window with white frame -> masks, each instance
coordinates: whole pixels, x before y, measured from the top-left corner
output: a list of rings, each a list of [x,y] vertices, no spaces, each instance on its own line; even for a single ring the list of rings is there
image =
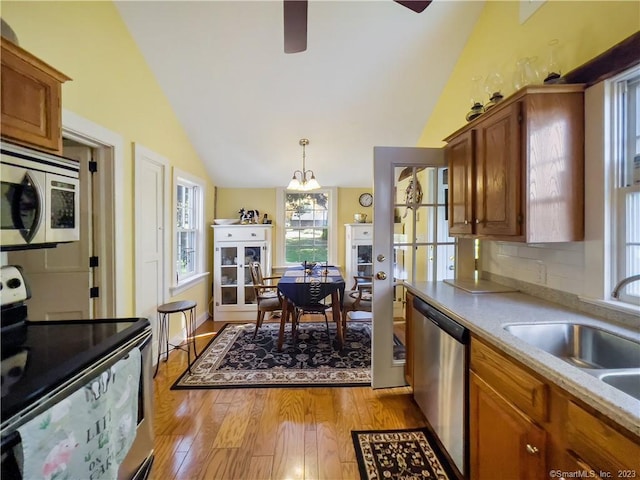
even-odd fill
[[[174,169],[175,201],[175,251],[175,273],[176,285],[182,285],[200,277],[203,271],[205,252],[203,225],[204,225],[204,185],[201,180],[184,172]]]
[[[279,230],[281,250],[279,260],[284,265],[298,264],[304,261],[325,262],[335,263],[335,228],[337,217],[337,192],[333,189],[329,188],[305,192],[297,192],[281,189],[278,210],[278,217],[282,226]]]
[[[616,223],[613,230],[617,235],[611,268],[614,284],[625,278],[640,274],[640,67],[636,67],[620,77],[615,82],[613,90],[615,111],[614,119],[615,159],[616,166],[612,217]],[[627,285],[619,291],[619,300],[634,304],[640,304],[640,282],[636,281]]]

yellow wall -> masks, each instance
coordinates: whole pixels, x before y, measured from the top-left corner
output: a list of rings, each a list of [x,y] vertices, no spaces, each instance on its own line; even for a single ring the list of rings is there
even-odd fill
[[[548,0],[522,25],[519,21],[519,1],[489,1],[486,5],[439,99],[418,143],[419,146],[439,147],[443,145],[442,139],[465,124],[465,116],[470,107],[471,78],[477,74],[485,78],[493,68],[503,76],[505,84],[503,91],[506,95],[513,93],[512,79],[516,61],[524,57],[537,57],[540,65],[548,56],[548,42],[554,38],[560,41],[558,50],[562,73],[566,73],[596,56],[637,31],[640,26],[640,1],[562,1]]]
[[[338,222],[339,229],[338,232],[338,264],[343,267],[346,267],[345,262],[345,236],[346,234],[344,225],[348,223],[354,223],[354,213],[363,213],[367,215],[367,222],[373,222],[373,207],[362,207],[359,203],[359,196],[364,192],[373,193],[372,189],[360,188],[338,188],[339,199]],[[346,286],[350,287],[349,282]]]
[[[277,209],[276,202],[276,189],[246,189],[218,188],[216,196],[216,218],[237,218],[240,208],[259,210],[261,217],[265,212],[275,225],[277,219],[275,217]],[[355,188],[338,188],[338,264],[344,267],[345,257],[345,231],[344,224],[353,222],[353,215],[358,212],[367,214],[367,220],[372,220],[373,211],[371,207],[361,207],[358,201],[361,194],[365,192],[371,193],[371,189]],[[277,239],[273,238],[275,251]]]
[[[258,210],[261,218],[266,213],[269,219],[274,220],[276,212],[276,191],[274,188],[250,189],[222,188],[218,187],[217,189],[215,210],[216,218],[239,218],[239,211],[241,208],[254,210]]]
[[[116,220],[125,225],[124,232],[132,232],[125,239],[124,261],[128,271],[134,272],[132,143],[139,143],[167,158],[172,165],[201,178],[207,183],[206,221],[213,219],[214,190],[213,184],[164,95],[112,3],[108,2],[35,2],[2,0],[2,16],[17,34],[20,46],[74,79],[63,85],[62,100],[64,108],[123,136],[124,142],[124,217]],[[198,316],[206,311],[210,296],[210,279],[183,293],[175,299],[190,298],[198,301]],[[134,315],[134,290],[133,275],[126,275],[126,314]]]
[[[1,5],[3,17],[17,33],[21,46],[74,79],[63,86],[63,108],[122,135],[128,147],[135,141],[168,158],[174,166],[207,180],[206,220],[214,219],[214,184],[187,138],[173,111],[111,2],[40,2],[3,0]],[[419,146],[441,146],[443,138],[464,124],[469,105],[470,78],[475,75],[486,76],[490,68],[495,68],[505,77],[505,94],[512,92],[511,81],[516,59],[526,56],[536,56],[542,61],[547,55],[547,43],[552,37],[560,40],[560,58],[565,73],[637,31],[640,17],[640,3],[635,1],[623,2],[566,2],[549,0],[523,24],[519,24],[519,2],[488,1],[484,10],[418,142]],[[236,217],[239,207],[255,208],[275,219],[275,189],[244,190],[218,189],[216,216],[220,218]],[[372,215],[372,209],[362,209],[358,203],[358,195],[367,189],[339,189],[338,238],[339,264],[344,265],[344,223],[353,222],[353,214],[359,211]],[[133,187],[132,148],[125,148],[124,218],[118,219],[133,233],[132,191]],[[206,308],[210,295],[210,281],[181,294],[180,298],[190,297],[198,300],[198,315]],[[134,314],[134,287],[131,275],[126,281],[126,312]],[[125,238],[124,264],[134,270],[133,236]]]

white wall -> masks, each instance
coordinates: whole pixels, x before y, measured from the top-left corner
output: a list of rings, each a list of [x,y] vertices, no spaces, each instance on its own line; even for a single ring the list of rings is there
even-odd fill
[[[578,295],[583,294],[583,280],[585,273],[585,246],[584,242],[549,244],[537,244],[533,245],[492,241],[482,241],[480,253],[482,270],[502,276]]]

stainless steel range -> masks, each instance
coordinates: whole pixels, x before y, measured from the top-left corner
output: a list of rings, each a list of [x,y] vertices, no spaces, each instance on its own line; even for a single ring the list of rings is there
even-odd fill
[[[135,423],[130,431],[134,433],[116,466],[118,479],[147,478],[153,460],[153,398],[151,346],[151,328],[147,318],[128,318],[73,321],[32,322],[27,319],[25,301],[29,295],[29,290],[19,268],[5,265],[0,272],[0,297],[2,301],[2,387],[0,432],[2,444],[2,480],[24,478],[26,460],[23,445],[25,428],[33,421],[82,393],[83,396],[105,394],[116,366],[128,358],[139,358],[139,378],[133,379],[132,397],[138,397],[134,404]],[[44,463],[46,472],[55,473],[61,469],[61,458],[65,463],[65,469],[81,464],[92,471],[65,471],[70,478],[113,478],[113,470],[102,475],[95,461],[73,462],[73,455],[79,456],[82,449],[70,450],[53,447],[49,454],[56,458],[30,458]],[[75,434],[74,448],[84,441]],[[85,437],[94,436],[88,428]],[[61,430],[72,430],[63,424]],[[109,410],[106,417],[112,418]]]

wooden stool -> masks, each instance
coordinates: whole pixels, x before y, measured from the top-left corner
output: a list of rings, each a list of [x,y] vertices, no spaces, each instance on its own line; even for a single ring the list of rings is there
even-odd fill
[[[198,356],[195,343],[195,310],[197,303],[194,301],[187,300],[173,302],[161,305],[157,309],[159,323],[158,354],[154,378],[158,371],[163,344],[164,344],[165,362],[168,360],[169,349],[170,345],[174,349],[179,349],[185,351],[188,356],[188,370],[190,374],[191,358],[190,351],[193,347],[194,355],[194,361]],[[181,344],[177,345],[169,344],[169,322],[170,314],[179,312],[183,314],[186,326],[186,344]]]

